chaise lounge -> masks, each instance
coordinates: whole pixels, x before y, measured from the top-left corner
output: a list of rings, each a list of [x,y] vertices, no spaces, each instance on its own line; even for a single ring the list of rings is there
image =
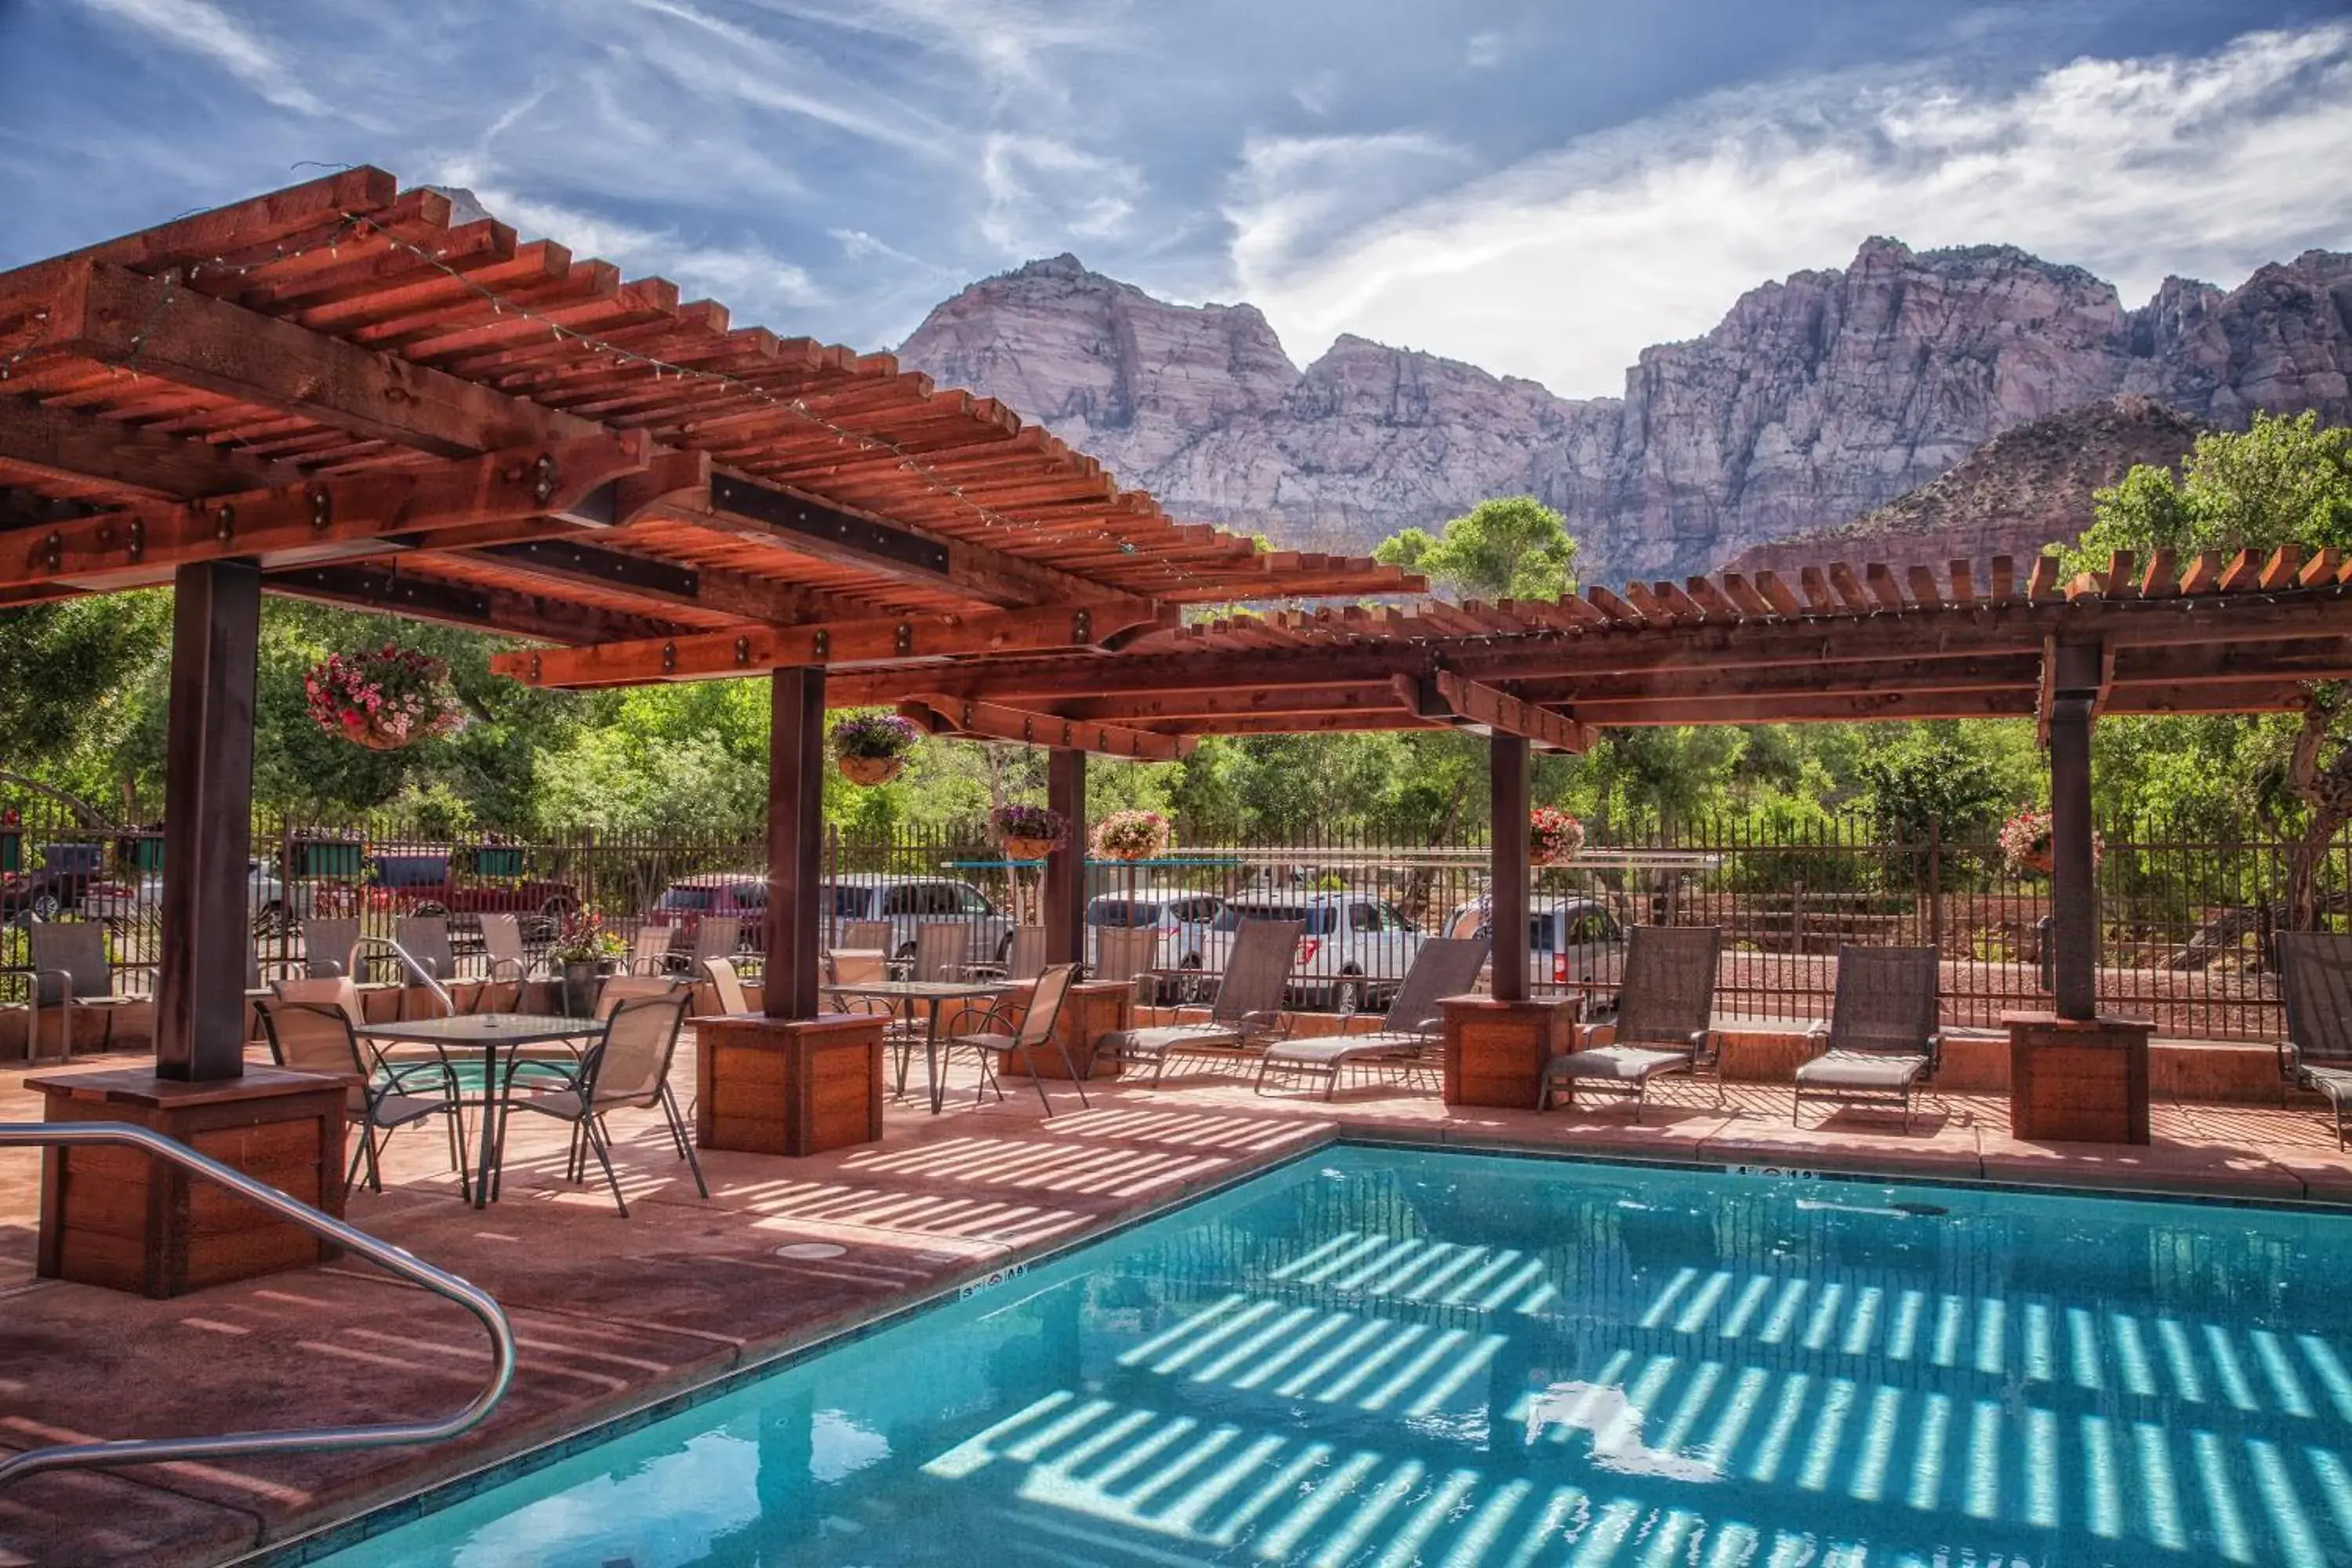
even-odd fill
[[[1651,1080],[1669,1074],[1692,1072],[1713,1058],[1712,1010],[1721,948],[1720,928],[1631,926],[1622,982],[1616,1011],[1610,1018],[1586,1026],[1586,1037],[1606,1032],[1607,1040],[1551,1059],[1543,1072],[1539,1108],[1549,1110],[1556,1089],[1563,1086],[1630,1095],[1634,1100],[1633,1120],[1638,1123]]]
[[[1908,1131],[1915,1088],[1932,1076],[1939,1064],[1942,1041],[1938,1026],[1939,956],[1936,948],[1841,947],[1832,1018],[1808,1034],[1812,1056],[1796,1068],[1792,1126],[1806,1098],[1901,1110]]]
[[[1442,1000],[1472,992],[1491,949],[1488,938],[1433,939],[1424,943],[1401,984],[1378,1032],[1351,1036],[1346,1032],[1358,1015],[1344,1016],[1339,1036],[1286,1039],[1270,1046],[1261,1060],[1254,1089],[1265,1094],[1269,1078],[1325,1079],[1324,1099],[1330,1100],[1342,1072],[1352,1066],[1402,1065],[1408,1072],[1428,1065],[1442,1042]]]

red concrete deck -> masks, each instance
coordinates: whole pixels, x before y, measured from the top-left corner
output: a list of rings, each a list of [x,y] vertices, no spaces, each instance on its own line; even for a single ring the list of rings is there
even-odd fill
[[[488,1288],[509,1309],[523,1351],[514,1391],[483,1431],[439,1448],[37,1476],[0,1493],[0,1568],[11,1563],[219,1563],[701,1381],[744,1363],[1345,1131],[1465,1145],[1486,1143],[1739,1163],[2352,1202],[2352,1156],[2337,1152],[2331,1124],[2312,1110],[2159,1103],[2150,1148],[2024,1143],[2010,1139],[2001,1099],[1952,1095],[1900,1133],[1892,1118],[1848,1111],[1823,1128],[1791,1129],[1785,1086],[1734,1083],[1718,1109],[1712,1084],[1668,1083],[1637,1127],[1622,1106],[1555,1113],[1446,1110],[1429,1090],[1376,1083],[1343,1089],[1335,1101],[1257,1096],[1231,1076],[1172,1076],[1160,1090],[1098,1084],[1087,1111],[1061,1086],[1050,1121],[1029,1095],[974,1109],[967,1068],[943,1116],[893,1104],[882,1144],[803,1160],[707,1152],[712,1200],[701,1203],[652,1114],[614,1118],[632,1218],[620,1219],[602,1187],[563,1184],[562,1128],[516,1128],[504,1200],[481,1214],[459,1205],[437,1129],[406,1130],[390,1146],[385,1193],[352,1194],[352,1221]],[[0,1169],[0,1448],[64,1440],[431,1415],[470,1398],[488,1359],[480,1330],[462,1312],[357,1264],[322,1267],[159,1303],[33,1277],[37,1155],[9,1151]],[[38,1118],[18,1068],[0,1074],[0,1121]],[[844,1246],[840,1258],[796,1261],[776,1249],[807,1240]]]

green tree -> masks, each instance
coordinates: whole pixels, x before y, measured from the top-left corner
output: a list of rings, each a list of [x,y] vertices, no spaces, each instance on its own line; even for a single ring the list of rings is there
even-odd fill
[[[2352,427],[2322,428],[2314,413],[2293,417],[2257,415],[2245,433],[2210,433],[2199,438],[2177,479],[2167,469],[2141,466],[2095,497],[2095,521],[2064,554],[2065,572],[2101,570],[2116,552],[2269,551],[2287,543],[2315,549],[2352,545]],[[2210,805],[2216,781],[2226,796],[2296,836],[2288,864],[2288,920],[2292,929],[2308,929],[2316,921],[2318,877],[2328,847],[2352,816],[2352,702],[2341,686],[2307,686],[2299,722],[2242,720],[2221,723],[2170,720],[2139,721],[2159,729],[2164,742],[2151,746],[2133,729],[2104,738],[2103,752],[2138,752],[2144,777],[2173,795]]]
[[[1561,514],[1529,496],[1483,500],[1468,513],[1449,521],[1437,537],[1412,527],[1382,542],[1373,552],[1376,560],[1426,575],[1464,599],[1555,599],[1575,588],[1572,568],[1579,546]]]

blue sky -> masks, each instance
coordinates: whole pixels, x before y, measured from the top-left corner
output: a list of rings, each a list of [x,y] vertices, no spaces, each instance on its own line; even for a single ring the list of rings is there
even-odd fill
[[[2169,271],[2233,284],[2261,261],[2352,240],[2352,8],[2252,0],[1868,4],[1854,0],[0,0],[0,265],[11,265],[305,177],[322,163],[378,163],[410,182],[467,184],[510,223],[729,302],[739,319],[872,348],[895,344],[934,302],[975,278],[1063,249],[1167,298],[1256,302],[1303,363],[1344,331],[1468,359],[1574,395],[1613,393],[1640,346],[1705,331],[1745,287],[1803,268],[1840,266],[1874,232],[1925,246],[2010,241],[2113,278],[2136,304]]]

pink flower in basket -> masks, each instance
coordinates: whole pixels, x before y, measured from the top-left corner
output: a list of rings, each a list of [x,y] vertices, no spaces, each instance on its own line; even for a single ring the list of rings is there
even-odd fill
[[[1585,830],[1580,819],[1560,808],[1545,806],[1532,810],[1529,819],[1529,860],[1534,867],[1550,867],[1570,864],[1585,841]]]

